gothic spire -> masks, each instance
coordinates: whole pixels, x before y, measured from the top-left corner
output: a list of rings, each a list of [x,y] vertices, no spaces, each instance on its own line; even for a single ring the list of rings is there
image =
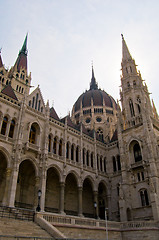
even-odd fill
[[[123,34],[121,34],[122,38],[122,60],[132,60],[132,57],[130,53],[124,38]]]
[[[1,54],[1,48],[0,50],[0,68],[4,66],[3,65]]]
[[[28,33],[27,33],[22,47],[19,53],[19,55],[22,53],[26,55],[27,57],[27,41]]]
[[[94,90],[98,89],[98,85],[95,78],[94,73],[93,64],[92,67],[92,76],[90,86],[90,90],[94,89]]]
[[[27,72],[27,39],[28,35],[27,33],[22,47],[20,51],[19,52],[18,57],[16,61],[15,66],[17,67],[17,71],[20,71],[21,68],[25,69]]]

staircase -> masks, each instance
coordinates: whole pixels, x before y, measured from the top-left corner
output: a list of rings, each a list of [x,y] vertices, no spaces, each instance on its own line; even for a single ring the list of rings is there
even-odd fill
[[[20,240],[25,239],[40,239],[42,240],[47,239],[49,240],[54,239],[44,230],[34,222],[33,221],[34,213],[30,211],[13,208],[0,207],[0,239],[9,240],[16,239]]]

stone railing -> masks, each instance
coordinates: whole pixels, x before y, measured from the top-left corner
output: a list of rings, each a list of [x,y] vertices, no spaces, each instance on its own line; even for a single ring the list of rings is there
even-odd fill
[[[48,213],[37,213],[38,215],[38,217],[45,219],[45,220],[53,225],[57,226],[64,225],[76,227],[90,228],[98,228],[105,229],[106,227],[106,221],[104,220],[96,219],[92,219],[81,217],[73,216],[63,215]],[[142,230],[147,229],[147,230],[151,229],[155,229],[159,230],[159,222],[153,221],[137,221],[123,222],[107,221],[108,230],[111,231],[115,230],[117,231],[121,231]]]
[[[159,229],[159,222],[151,221],[137,221],[133,222],[129,222],[121,223],[121,229],[124,230],[129,230],[133,229],[131,230],[138,229]]]
[[[79,227],[80,226],[91,228],[105,228],[106,226],[106,221],[104,220],[97,219],[93,219],[82,217],[73,216],[63,215],[48,213],[38,213],[38,216],[41,217],[50,223],[54,225],[59,225],[63,224],[75,226]],[[120,223],[118,222],[108,221],[108,229],[115,229],[119,230],[120,228]]]

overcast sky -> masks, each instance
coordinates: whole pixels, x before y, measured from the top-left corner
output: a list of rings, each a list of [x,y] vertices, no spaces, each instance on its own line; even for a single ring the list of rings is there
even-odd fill
[[[105,90],[109,94],[116,100],[119,99],[119,92],[121,68],[121,33],[123,33],[132,57],[134,58],[143,78],[146,82],[156,105],[159,110],[159,86],[158,82],[159,74],[159,0],[115,0],[0,0],[0,47],[2,47],[2,59],[6,67],[10,67],[14,65],[18,53],[22,46],[26,34],[28,31],[28,69],[32,74],[32,85],[36,87],[39,85],[45,102],[49,99],[50,107],[53,105],[57,113],[60,117],[64,117],[71,110],[73,105],[77,99],[89,86],[91,78],[91,65],[93,60],[94,71],[96,79],[100,88]]]

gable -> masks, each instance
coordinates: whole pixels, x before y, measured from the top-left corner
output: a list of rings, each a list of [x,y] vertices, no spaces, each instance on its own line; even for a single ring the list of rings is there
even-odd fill
[[[28,96],[27,105],[37,111],[43,113],[45,113],[45,104],[40,90],[39,86]]]

